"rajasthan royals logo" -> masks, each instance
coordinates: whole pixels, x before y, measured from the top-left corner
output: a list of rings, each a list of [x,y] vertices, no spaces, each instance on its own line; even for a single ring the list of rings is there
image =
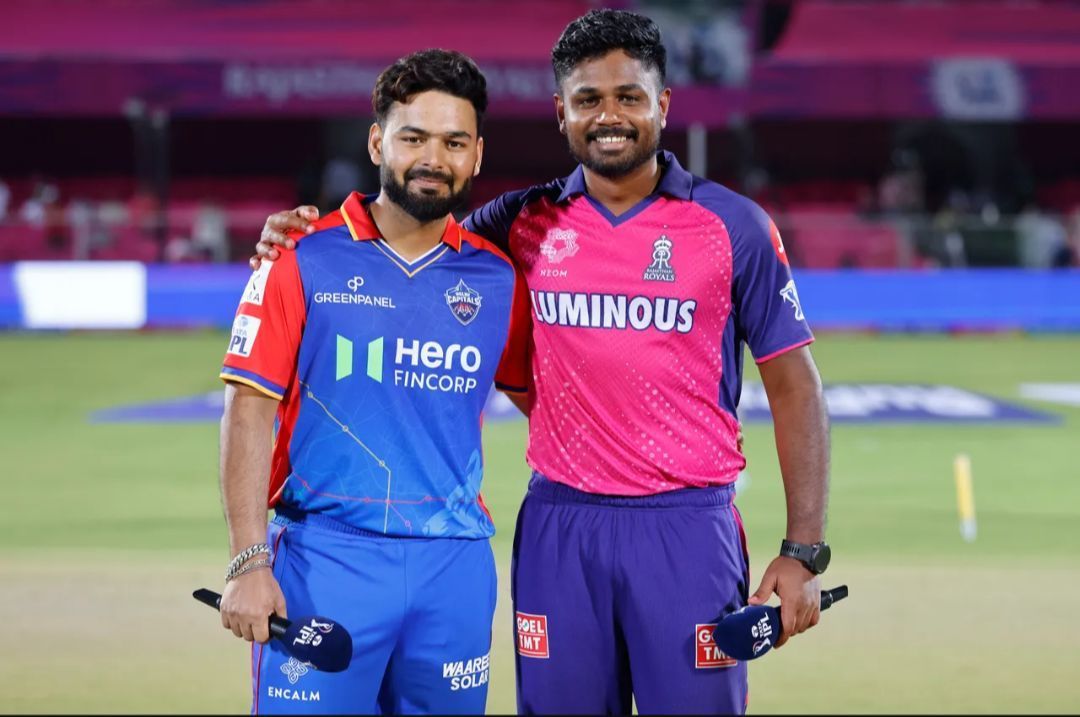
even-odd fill
[[[643,280],[671,282],[675,282],[675,273],[671,265],[673,243],[666,235],[662,235],[654,242],[653,249],[652,262],[643,274]]]
[[[793,278],[779,292],[783,299],[794,307],[795,313],[795,318],[800,321],[804,320],[804,316]]]
[[[446,301],[452,313],[463,325],[467,325],[475,319],[481,307],[482,298],[480,294],[466,285],[463,280],[459,280],[458,284],[445,292]]]
[[[287,663],[282,664],[280,669],[286,676],[290,684],[296,684],[301,677],[307,674],[309,670],[307,665],[297,660],[296,658],[290,657]]]
[[[550,263],[557,264],[565,259],[573,256],[578,252],[577,233],[572,230],[565,230],[556,228],[548,231],[545,239],[540,246],[540,252]]]

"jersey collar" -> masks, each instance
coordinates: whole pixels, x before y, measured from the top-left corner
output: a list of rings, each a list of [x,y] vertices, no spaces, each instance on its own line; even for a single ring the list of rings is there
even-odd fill
[[[693,175],[681,167],[678,161],[671,152],[663,150],[658,153],[658,161],[660,165],[662,174],[654,194],[664,194],[684,200],[690,200],[693,181]],[[557,200],[560,204],[573,196],[587,193],[583,166],[579,165],[572,174],[566,178],[564,188]]]
[[[354,241],[362,241],[375,240],[383,238],[374,222],[366,205],[378,195],[370,195],[366,196],[354,191],[346,198],[341,207],[341,213]],[[450,214],[441,241],[457,251],[461,251],[462,235],[463,231],[451,214]]]

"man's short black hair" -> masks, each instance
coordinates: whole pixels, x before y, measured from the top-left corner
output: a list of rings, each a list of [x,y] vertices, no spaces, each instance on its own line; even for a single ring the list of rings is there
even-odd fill
[[[428,49],[411,54],[398,60],[379,75],[372,94],[372,105],[377,123],[382,126],[392,105],[396,102],[406,103],[417,94],[428,91],[440,91],[468,101],[473,105],[476,113],[478,133],[481,128],[488,101],[485,78],[476,65],[469,57],[457,51],[438,49]]]
[[[666,51],[662,43],[660,30],[653,20],[643,15],[619,10],[601,9],[591,11],[571,22],[565,29],[552,50],[552,61],[556,82],[559,86],[579,63],[601,57],[614,50],[623,50],[631,57],[640,61],[646,69],[656,69],[662,86],[666,80]]]

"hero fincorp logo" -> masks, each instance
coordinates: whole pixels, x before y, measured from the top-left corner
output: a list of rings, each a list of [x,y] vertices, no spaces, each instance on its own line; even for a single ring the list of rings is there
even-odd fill
[[[684,335],[692,330],[697,300],[684,300],[675,298],[544,291],[530,291],[536,319],[539,323],[587,328],[615,329],[624,330],[628,328],[641,331],[652,328],[664,332],[675,331]]]
[[[467,660],[460,660],[443,663],[443,678],[449,680],[451,691],[457,691],[479,687],[488,683],[490,662],[489,653],[485,655]]]
[[[481,351],[476,346],[453,344],[445,347],[437,341],[406,340],[398,337],[395,350],[395,365],[403,368],[394,368],[394,384],[407,388],[459,393],[469,393],[477,387],[477,380],[474,375],[479,371],[482,361]],[[430,372],[422,369],[433,369]]]
[[[366,292],[361,292],[367,283],[363,276],[355,275],[345,281],[345,287],[349,291],[318,291],[313,294],[312,301],[316,304],[350,304],[392,309],[396,308],[392,298],[388,296],[373,295]]]
[[[473,345],[452,344],[445,346],[439,342],[397,338],[391,349],[393,353],[393,365],[389,372],[394,384],[403,388],[455,393],[469,393],[476,389],[478,384],[477,374],[482,364],[481,350]],[[367,342],[366,376],[377,383],[383,383],[387,373],[384,369],[386,344],[384,336]],[[336,338],[335,357],[335,377],[340,381],[353,375],[355,363],[355,345],[353,341],[339,334]]]

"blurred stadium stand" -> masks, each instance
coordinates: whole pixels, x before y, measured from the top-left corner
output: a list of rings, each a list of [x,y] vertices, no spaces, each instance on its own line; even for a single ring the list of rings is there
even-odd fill
[[[473,203],[569,171],[572,163],[552,120],[549,48],[569,20],[602,3],[580,0],[510,3],[487,0],[404,0],[378,7],[344,0],[6,0],[0,30],[0,261],[98,259],[177,263],[243,260],[268,213],[303,202],[333,208],[348,183],[370,192],[378,184],[365,150],[371,84],[381,68],[403,53],[426,46],[451,46],[475,56],[489,78],[492,98],[484,172],[475,185]],[[662,26],[671,57],[672,117],[664,141],[691,169],[753,196],[775,216],[795,264],[803,268],[1056,267],[1075,265],[1080,254],[1080,94],[1063,89],[1080,85],[1080,8],[1076,3],[1030,0],[753,0],[661,2],[617,2],[652,15]]]

